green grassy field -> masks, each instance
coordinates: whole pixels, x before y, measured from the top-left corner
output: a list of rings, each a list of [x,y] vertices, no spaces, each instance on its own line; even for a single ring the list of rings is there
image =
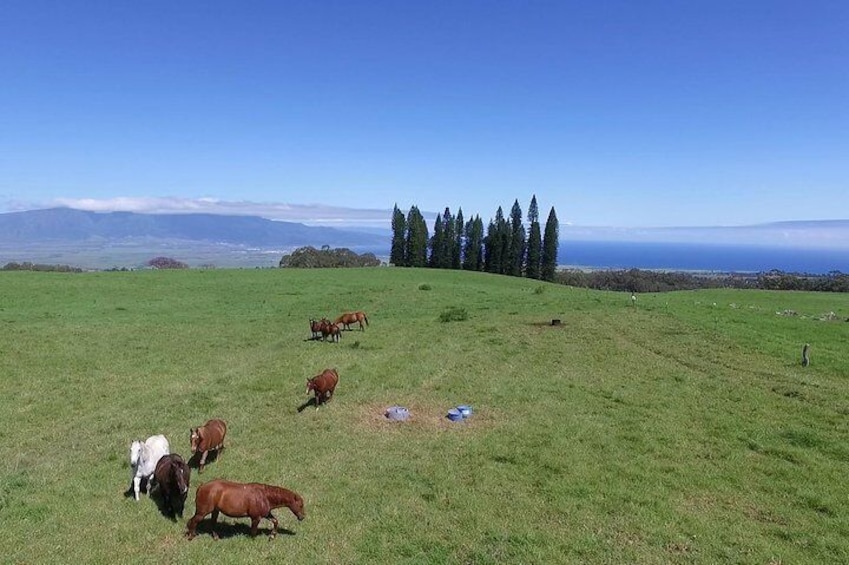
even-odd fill
[[[719,290],[628,296],[477,273],[378,268],[358,270],[207,270],[76,274],[0,272],[0,524],[3,534],[2,561],[13,563],[242,562],[269,559],[294,563],[849,563],[849,493],[844,481],[848,463],[849,295]],[[129,484],[128,449],[131,440],[164,432],[174,451],[189,457],[188,431],[212,416],[228,421],[228,450],[193,479],[183,521],[171,522],[146,495],[138,503],[122,495]],[[282,485],[305,496],[307,518],[299,523],[285,508],[277,513],[285,532],[273,540],[245,536],[249,521],[221,518],[222,540],[215,542],[204,528],[191,543],[183,538],[198,483],[217,477]],[[339,344],[309,341],[308,318],[364,309],[372,322],[366,331],[345,331]],[[306,379],[326,367],[338,367],[340,381],[335,399],[320,410],[304,409]],[[382,411],[395,403],[407,406],[414,416],[406,423],[386,422]],[[471,419],[453,424],[443,416],[449,408],[464,402],[475,409]],[[469,319],[442,323],[439,316],[451,308],[464,308]],[[811,343],[811,366],[802,368],[799,355],[804,342]]]

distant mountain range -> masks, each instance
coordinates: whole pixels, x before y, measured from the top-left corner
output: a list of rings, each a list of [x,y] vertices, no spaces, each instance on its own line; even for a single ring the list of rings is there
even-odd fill
[[[300,223],[270,220],[256,216],[208,214],[146,214],[127,212],[95,212],[66,208],[0,213],[0,266],[13,261],[66,265],[94,269],[141,267],[154,256],[167,256],[187,263],[191,266],[246,267],[277,266],[282,255],[302,246],[346,247],[359,253],[370,252],[384,259],[390,254],[391,230],[387,229],[338,228],[309,226]],[[678,243],[696,246],[748,246],[778,249],[811,249],[849,251],[849,220],[795,221],[730,227],[616,228],[560,225],[560,260],[572,265],[583,247],[592,250],[584,261],[589,265],[605,265],[597,247],[576,246],[585,243],[623,243],[628,264],[639,266],[647,261],[647,251],[626,246],[647,243]]]
[[[275,266],[284,253],[303,246],[345,247],[358,252],[372,252],[379,255],[387,253],[391,235],[364,231],[312,226],[291,222],[275,221],[253,216],[231,216],[211,214],[142,214],[127,212],[102,213],[63,208],[48,209],[0,214],[0,266],[11,261],[23,261],[80,266],[87,268],[134,267],[157,255],[167,255],[190,264],[199,262],[219,266]]]
[[[578,241],[646,243],[686,243],[710,245],[747,245],[754,246],[831,249],[849,249],[849,220],[823,220],[821,221],[786,221],[743,226],[671,227],[627,228],[574,226],[569,225],[561,226],[560,235],[561,241]]]

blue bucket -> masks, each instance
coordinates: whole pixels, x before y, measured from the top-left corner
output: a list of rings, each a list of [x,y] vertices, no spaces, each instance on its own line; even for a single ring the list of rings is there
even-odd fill
[[[467,405],[461,405],[457,407],[457,409],[461,414],[463,418],[467,418],[471,416],[472,414],[472,410],[471,406]]]
[[[462,413],[457,408],[453,408],[449,410],[448,409],[447,417],[449,420],[454,421],[459,421],[463,419]]]

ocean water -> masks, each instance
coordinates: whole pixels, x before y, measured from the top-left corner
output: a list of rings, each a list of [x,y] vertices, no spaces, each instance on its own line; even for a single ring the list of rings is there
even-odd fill
[[[631,269],[657,269],[687,271],[746,272],[761,272],[775,269],[786,272],[817,274],[824,274],[834,271],[849,273],[849,249],[808,249],[776,247],[717,245],[706,244],[562,241],[559,248],[558,263],[562,266],[588,268]]]

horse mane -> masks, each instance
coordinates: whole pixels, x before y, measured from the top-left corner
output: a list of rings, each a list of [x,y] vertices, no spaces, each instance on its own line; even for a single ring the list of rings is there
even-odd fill
[[[295,499],[295,493],[288,489],[282,487],[260,483],[253,483],[255,487],[262,492],[263,496],[270,502],[276,504],[282,504]]]

